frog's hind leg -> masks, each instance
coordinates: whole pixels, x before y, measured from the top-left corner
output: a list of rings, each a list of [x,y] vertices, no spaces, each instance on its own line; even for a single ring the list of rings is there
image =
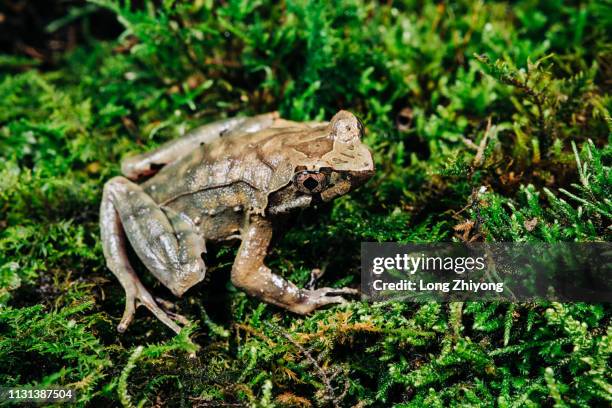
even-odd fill
[[[144,265],[166,286],[175,294],[179,296],[190,287],[204,278],[205,268],[201,253],[205,251],[204,240],[191,231],[189,223],[172,213],[169,218],[145,192],[137,185],[122,177],[115,177],[107,182],[104,189],[100,213],[100,222],[103,250],[109,268],[118,278],[126,293],[126,305],[123,317],[118,327],[119,332],[124,331],[132,320],[137,306],[144,305],[161,321],[178,334],[180,328],[165,311],[161,309],[140,281],[128,260],[126,236]]]
[[[124,289],[126,296],[125,310],[120,323],[117,327],[118,332],[124,332],[132,321],[137,306],[144,305],[161,321],[175,332],[179,334],[180,328],[157,304],[151,295],[142,284],[128,260],[126,239],[121,221],[110,197],[110,188],[105,187],[100,214],[101,234],[103,249],[107,266],[119,280]]]
[[[237,117],[221,120],[198,127],[190,131],[182,137],[172,140],[152,151],[125,159],[121,164],[122,174],[128,178],[134,180],[144,176],[149,176],[154,174],[162,167],[178,159],[203,144],[207,144],[217,139],[227,132],[236,130],[251,133],[271,126],[279,116],[277,112],[272,112],[250,117]]]

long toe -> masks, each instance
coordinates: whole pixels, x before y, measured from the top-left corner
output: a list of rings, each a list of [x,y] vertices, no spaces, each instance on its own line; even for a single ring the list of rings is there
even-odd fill
[[[335,304],[345,304],[349,303],[346,299],[341,296],[325,296],[320,298],[319,303],[320,306]]]
[[[321,288],[314,291],[320,293],[325,296],[342,295],[357,295],[361,292],[357,289],[345,287],[343,288],[336,288],[324,287],[326,288]]]
[[[118,326],[117,325],[117,330],[121,333],[125,332],[125,331],[132,321],[134,317],[136,307],[135,306],[135,300],[133,296],[126,295],[126,303],[124,313],[120,322]]]
[[[143,305],[156,317],[163,323],[176,333],[180,333],[181,329],[169,315],[162,309],[158,305],[154,299],[144,286],[139,282],[138,282],[136,286],[136,299],[138,303],[138,306]]]
[[[142,300],[142,304],[156,317],[163,323],[176,333],[180,333],[181,329],[169,315],[163,310],[151,299]]]

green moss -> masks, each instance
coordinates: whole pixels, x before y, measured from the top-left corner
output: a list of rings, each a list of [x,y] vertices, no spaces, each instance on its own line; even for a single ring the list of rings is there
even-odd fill
[[[610,2],[588,1],[575,6],[556,2],[478,2],[377,4],[363,1],[319,2],[213,2],[164,1],[160,7],[134,7],[130,2],[97,0],[90,3],[114,11],[126,32],[114,42],[88,39],[60,57],[58,66],[49,71],[15,54],[0,56],[0,264],[0,383],[11,385],[60,383],[78,388],[80,405],[191,405],[199,401],[251,404],[255,406],[388,406],[474,406],[603,405],[612,401],[609,360],[612,349],[609,305],[594,304],[368,304],[357,302],[299,318],[249,297],[227,282],[234,249],[222,249],[211,259],[210,279],[176,302],[179,311],[197,323],[176,338],[144,310],[124,335],[114,331],[123,307],[123,290],[103,263],[97,223],[98,208],[103,182],[117,173],[121,157],[152,148],[195,125],[228,116],[278,110],[291,120],[326,119],[342,107],[356,112],[368,127],[366,141],[375,153],[377,174],[365,188],[322,208],[304,213],[268,257],[271,267],[300,284],[307,283],[310,268],[326,266],[325,285],[357,284],[360,241],[441,241],[477,238],[494,241],[610,241],[612,99],[609,93]],[[162,297],[170,294],[148,276],[144,282]],[[55,26],[87,23],[89,8],[75,22],[60,20]]]

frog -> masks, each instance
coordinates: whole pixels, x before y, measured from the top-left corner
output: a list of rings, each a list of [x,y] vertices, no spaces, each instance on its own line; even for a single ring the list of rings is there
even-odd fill
[[[307,315],[324,306],[347,303],[351,296],[359,295],[359,290],[348,287],[300,287],[272,271],[265,263],[272,238],[289,215],[309,207],[320,208],[320,204],[344,195],[365,184],[375,172],[371,150],[363,143],[364,125],[353,113],[342,109],[328,121],[301,122],[284,119],[277,112],[227,118],[200,126],[150,151],[121,160],[121,174],[105,182],[100,207],[100,234],[106,265],[119,281],[125,293],[125,309],[116,330],[123,333],[133,321],[137,307],[144,306],[160,321],[177,334],[189,322],[166,305],[171,302],[156,298],[145,288],[129,259],[130,246],[145,268],[178,298],[205,278],[207,268],[204,261],[208,244],[240,242],[229,276],[232,284],[250,295],[298,315]]]

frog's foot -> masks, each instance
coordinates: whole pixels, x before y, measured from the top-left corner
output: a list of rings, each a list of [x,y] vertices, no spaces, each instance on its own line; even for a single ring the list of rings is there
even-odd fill
[[[359,290],[351,288],[332,288],[326,287],[313,290],[308,290],[302,289],[300,295],[300,301],[293,304],[288,307],[289,310],[295,313],[304,315],[312,312],[321,307],[334,304],[344,304],[349,302],[342,295],[350,295],[354,296],[360,294]]]
[[[190,325],[190,321],[184,316],[175,312],[176,304],[158,297],[154,298],[158,304],[165,310],[166,314],[176,321],[180,323],[184,326]]]
[[[186,325],[187,321],[183,316],[162,309],[138,279],[135,275],[136,278],[132,285],[125,286],[126,298],[126,304],[123,316],[117,328],[118,332],[124,332],[132,321],[137,307],[143,305],[156,317],[163,323],[176,333],[180,333],[181,327],[176,324],[174,319]]]

